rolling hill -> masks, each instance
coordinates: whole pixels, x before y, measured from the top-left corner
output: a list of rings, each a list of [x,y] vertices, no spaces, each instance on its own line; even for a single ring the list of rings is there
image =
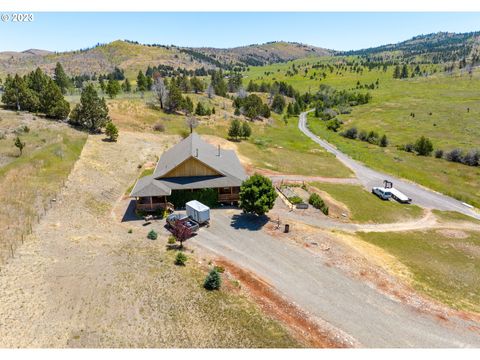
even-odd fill
[[[100,44],[91,48],[67,52],[57,53],[41,50],[28,50],[21,52],[0,52],[0,74],[13,73],[25,73],[33,70],[38,66],[49,73],[53,72],[56,62],[61,62],[68,74],[74,75],[100,73],[106,73],[112,71],[116,66],[125,70],[128,76],[136,75],[139,70],[144,70],[148,67],[161,64],[171,66],[175,68],[179,67],[189,69],[204,68],[228,68],[233,65],[259,65],[280,62],[313,56],[330,55],[331,51],[307,45],[297,43],[277,42],[239,47],[228,49],[202,48],[185,48],[173,46],[156,45],[145,45],[130,41],[119,40],[106,44]]]

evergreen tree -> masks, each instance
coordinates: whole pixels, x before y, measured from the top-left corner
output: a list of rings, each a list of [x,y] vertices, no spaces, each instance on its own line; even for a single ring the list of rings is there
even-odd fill
[[[83,90],[81,95],[80,102],[73,110],[70,119],[72,124],[83,127],[93,132],[97,132],[106,125],[109,120],[108,109],[104,98],[100,98],[97,92],[92,84],[88,84]]]
[[[231,122],[228,132],[228,136],[232,139],[238,140],[237,139],[242,136],[242,129],[241,125],[240,120],[236,119],[233,119]]]
[[[204,84],[203,83],[200,79],[195,76],[190,79],[191,86],[193,90],[196,94],[200,92],[203,92],[204,88]]]
[[[431,141],[427,138],[423,136],[421,136],[416,142],[414,145],[414,149],[417,153],[418,155],[423,156],[430,156],[433,150],[433,146]]]
[[[116,97],[120,92],[121,91],[121,87],[118,81],[118,80],[113,79],[109,79],[106,88],[106,92],[109,96],[112,99]]]
[[[211,291],[212,290],[216,290],[220,289],[221,283],[221,279],[220,275],[216,269],[212,269],[207,276],[204,282],[204,288]]]
[[[397,79],[401,77],[401,69],[399,65],[396,65],[394,69],[393,78]]]
[[[63,95],[64,93],[65,95],[68,89],[71,85],[71,81],[70,80],[66,74],[62,66],[58,61],[57,63],[54,72],[54,80],[57,85],[60,89]]]
[[[110,121],[106,124],[105,133],[107,135],[110,141],[115,142],[117,141],[119,133],[117,127]]]
[[[122,88],[124,92],[130,93],[132,89],[131,86],[131,84],[128,78],[126,78],[122,85]]]
[[[35,112],[39,110],[40,102],[37,94],[33,90],[29,89],[24,79],[17,74],[13,78],[8,74],[6,78],[4,84],[4,91],[2,97],[2,102],[8,107],[20,111],[22,110],[27,111]]]
[[[44,113],[48,117],[56,119],[66,119],[70,111],[70,104],[64,98],[62,92],[60,88],[53,80],[49,79],[49,80],[41,93],[40,100],[40,111]]]
[[[190,114],[193,113],[194,107],[194,105],[192,101],[189,96],[186,96],[183,102],[182,107],[182,108],[186,114]]]
[[[388,145],[388,140],[385,134],[380,138],[379,146],[382,147],[387,147]]]
[[[199,116],[205,116],[206,114],[206,110],[202,102],[198,102],[195,110],[195,114]]]
[[[25,142],[22,142],[20,138],[17,135],[16,138],[14,140],[14,146],[18,148],[20,152],[20,156],[22,155],[24,147],[26,146]]]
[[[183,102],[183,98],[180,90],[175,81],[172,80],[169,86],[167,102],[166,107],[169,112],[174,112],[180,109],[181,106]]]
[[[273,111],[279,114],[283,113],[286,103],[284,97],[280,94],[276,94],[273,99],[271,107]]]
[[[409,74],[408,76],[408,68],[406,64],[404,64],[402,68],[400,77],[403,79],[408,78]]]
[[[137,77],[137,90],[141,92],[143,92],[147,91],[148,84],[147,79],[141,70],[138,74]]]
[[[241,137],[245,139],[249,138],[251,135],[252,131],[250,125],[247,123],[249,122],[244,121],[242,124],[241,133]]]

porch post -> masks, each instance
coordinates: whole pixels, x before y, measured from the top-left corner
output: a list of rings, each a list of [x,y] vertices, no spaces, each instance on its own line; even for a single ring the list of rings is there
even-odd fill
[[[150,210],[153,210],[153,203],[152,196],[150,196]]]

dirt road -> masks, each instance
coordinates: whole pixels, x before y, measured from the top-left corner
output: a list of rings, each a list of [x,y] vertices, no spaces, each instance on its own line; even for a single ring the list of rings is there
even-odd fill
[[[322,256],[309,251],[280,238],[274,238],[261,230],[265,223],[252,221],[242,216],[238,210],[212,211],[212,226],[201,230],[192,242],[255,273],[271,284],[289,299],[315,317],[321,318],[340,331],[353,345],[371,347],[480,347],[480,335],[468,329],[469,326],[480,326],[454,316],[443,320],[402,303],[381,293],[367,284],[348,276],[340,270],[329,265]]]

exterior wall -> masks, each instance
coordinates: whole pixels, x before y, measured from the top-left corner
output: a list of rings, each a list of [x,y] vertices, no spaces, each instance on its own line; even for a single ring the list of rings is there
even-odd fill
[[[173,169],[168,173],[161,177],[163,178],[174,177],[180,177],[203,176],[212,176],[221,175],[217,171],[209,167],[198,160],[192,157],[186,160]]]
[[[229,188],[219,188],[218,191],[219,192],[218,199],[219,202],[238,202],[239,200],[239,196],[240,188],[238,187],[231,187]]]

